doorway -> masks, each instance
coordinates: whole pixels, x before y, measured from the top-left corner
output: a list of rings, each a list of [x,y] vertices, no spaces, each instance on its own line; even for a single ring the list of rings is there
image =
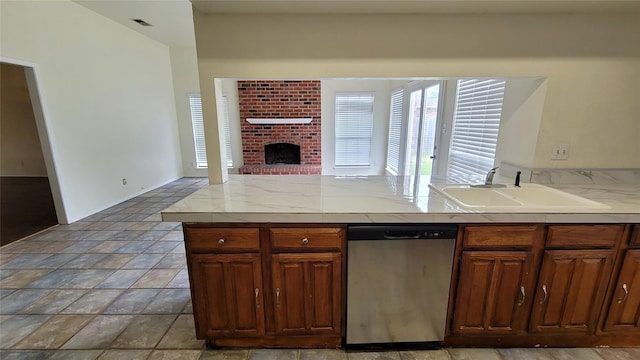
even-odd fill
[[[405,148],[404,169],[403,173],[409,175],[430,176],[437,168],[435,165],[438,140],[437,136],[439,132],[437,130],[441,116],[442,101],[441,90],[443,86],[441,81],[429,81],[425,82],[421,82],[409,86],[408,91],[407,129],[407,143]]]
[[[1,137],[0,166],[0,244],[5,245],[58,224],[57,214],[41,141],[27,78],[28,67],[2,62],[0,78],[0,133]]]

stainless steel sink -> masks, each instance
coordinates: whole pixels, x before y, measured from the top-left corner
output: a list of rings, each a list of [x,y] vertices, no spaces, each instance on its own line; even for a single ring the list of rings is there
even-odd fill
[[[491,210],[514,210],[518,209],[525,210],[529,209],[536,210],[577,210],[608,209],[609,206],[562,191],[537,184],[524,183],[519,187],[512,186],[498,187],[477,187],[467,184],[429,184],[430,188],[445,196],[459,205],[468,208]]]

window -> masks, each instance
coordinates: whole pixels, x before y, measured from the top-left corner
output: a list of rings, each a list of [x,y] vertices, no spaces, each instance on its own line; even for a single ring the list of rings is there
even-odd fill
[[[194,138],[195,145],[196,165],[197,168],[207,168],[208,164],[207,159],[203,120],[201,98],[199,94],[189,94],[189,99]],[[233,165],[231,149],[230,126],[227,97],[223,95],[223,104],[222,102],[224,121],[224,128],[226,144],[226,157],[227,167],[232,167]]]
[[[402,125],[403,90],[402,88],[393,91],[391,95],[389,122],[388,149],[387,152],[387,170],[394,174],[398,174],[400,155],[400,149]]]
[[[371,145],[373,125],[373,109],[374,97],[373,93],[337,93],[335,100],[335,166],[370,166]]]
[[[452,177],[471,175],[485,175],[488,170],[493,167],[505,88],[505,81],[493,79],[475,79],[471,80],[457,80],[456,102],[447,176]]]
[[[228,107],[228,101],[227,96],[223,96],[223,100],[222,104],[223,108],[224,125],[224,129],[226,148],[226,160],[228,168],[233,167],[232,151],[231,144],[230,127],[230,123]]]

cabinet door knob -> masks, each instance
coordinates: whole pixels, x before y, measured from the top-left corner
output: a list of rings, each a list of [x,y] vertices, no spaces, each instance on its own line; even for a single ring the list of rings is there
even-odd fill
[[[308,238],[304,238],[303,240],[302,238],[302,245],[307,245],[309,242]]]
[[[218,243],[219,245],[223,245],[225,243],[225,239],[221,238],[218,240]]]
[[[516,305],[518,306],[522,306],[524,304],[526,297],[526,295],[524,286],[521,286],[520,288],[521,298],[517,303]]]
[[[547,287],[546,285],[542,285],[542,289],[544,296],[542,300],[538,303],[542,305],[543,304],[547,301],[548,295]]]
[[[276,306],[280,307],[280,290],[278,287],[276,290]]]
[[[626,283],[622,285],[622,289],[624,293],[622,298],[617,299],[617,303],[619,304],[623,302],[627,299],[629,293],[627,284]]]

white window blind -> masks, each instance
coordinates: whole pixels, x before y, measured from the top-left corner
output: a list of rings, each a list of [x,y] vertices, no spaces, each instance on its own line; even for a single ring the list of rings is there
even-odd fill
[[[402,87],[393,91],[391,95],[391,100],[389,120],[389,130],[387,156],[387,170],[394,174],[398,174],[400,154],[401,133],[402,121],[403,91]]]
[[[337,93],[335,100],[335,166],[370,166],[371,141],[373,126],[373,109],[374,97],[373,93]]]
[[[227,96],[223,96],[223,104],[224,128],[226,147],[226,157],[227,167],[233,167],[232,151],[231,144],[230,127],[230,123],[228,107],[228,101]]]
[[[485,175],[488,170],[493,167],[504,95],[505,81],[493,79],[474,79],[472,80],[458,80],[456,98],[456,102],[447,176],[452,177],[471,175]]]
[[[202,110],[201,98],[199,94],[189,94],[189,99],[195,146],[196,164],[196,168],[207,168],[208,165],[206,151]],[[227,97],[223,96],[224,129],[226,141],[226,148],[227,152],[226,157],[227,166],[229,167],[233,166],[231,148],[228,106]]]
[[[205,143],[203,119],[200,94],[189,94],[189,99],[195,146],[196,164],[196,168],[206,168],[207,164],[206,147]]]

